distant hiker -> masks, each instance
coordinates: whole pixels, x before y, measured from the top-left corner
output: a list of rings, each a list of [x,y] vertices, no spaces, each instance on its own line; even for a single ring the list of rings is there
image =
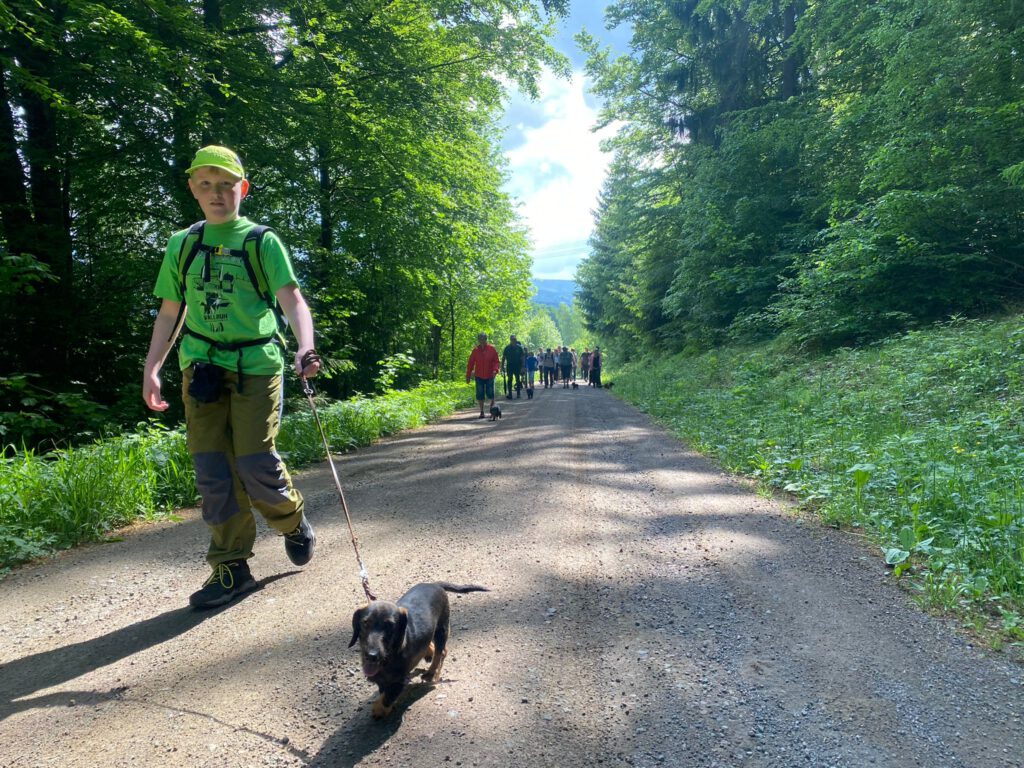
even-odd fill
[[[590,385],[598,388],[602,388],[601,379],[601,372],[603,357],[599,347],[596,347],[591,357]]]
[[[475,377],[476,395],[480,410],[479,418],[486,418],[484,399],[490,399],[490,408],[495,405],[494,379],[501,368],[501,363],[496,349],[487,342],[487,334],[482,332],[477,335],[478,344],[472,351],[468,360],[466,372],[466,384],[470,383],[471,379]]]
[[[584,381],[589,383],[589,376],[591,353],[588,346],[580,355],[579,360],[581,377]]]
[[[563,388],[569,388],[571,381],[573,366],[573,357],[572,353],[568,347],[563,347],[559,357],[559,364],[561,371],[561,379],[563,383]]]
[[[276,233],[238,215],[249,188],[241,161],[231,149],[209,145],[199,150],[187,172],[189,189],[206,218],[169,238],[153,293],[162,301],[155,321],[144,370],[143,399],[150,410],[163,411],[169,407],[162,395],[159,374],[180,330],[183,336],[178,361],[182,370],[187,446],[194,465],[197,488],[202,498],[202,515],[212,534],[206,558],[213,571],[200,589],[189,597],[196,610],[223,605],[257,586],[246,561],[252,557],[257,530],[252,508],[257,508],[272,529],[283,535],[286,554],[293,565],[305,565],[313,555],[316,535],[304,515],[304,503],[275,447],[282,406],[282,374],[286,355],[282,333],[282,310],[299,344],[292,363],[297,374],[314,377],[321,367],[313,346],[314,336],[312,316],[298,286],[288,252]]]
[[[548,388],[553,385],[554,377],[554,371],[556,363],[555,357],[551,348],[548,348],[541,356],[542,376],[544,384],[544,388]]]
[[[508,399],[512,399],[512,390],[516,390],[516,398],[521,397],[523,360],[526,354],[521,343],[517,341],[516,336],[512,334],[508,345],[503,349],[501,361],[502,368],[505,373],[505,393]]]
[[[536,373],[540,364],[540,362],[536,354],[527,349],[526,354],[525,361],[527,372],[528,389],[532,390],[534,387]]]

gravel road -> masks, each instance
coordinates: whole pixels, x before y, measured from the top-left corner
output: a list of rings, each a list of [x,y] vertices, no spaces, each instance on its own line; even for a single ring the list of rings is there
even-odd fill
[[[944,768],[1024,765],[1024,668],[976,647],[941,621],[921,613],[890,580],[876,553],[851,536],[821,527],[724,474],[606,391],[556,389],[505,404],[501,422],[480,421],[469,411],[341,458],[339,465],[374,591],[391,600],[420,580],[482,583],[494,591],[452,597],[452,638],[441,684],[413,686],[388,720],[377,722],[369,714],[376,689],[362,677],[357,650],[346,648],[362,593],[347,531],[326,465],[296,475],[320,539],[315,560],[302,570],[288,564],[281,540],[263,531],[250,565],[262,588],[223,610],[198,614],[187,609],[187,595],[205,579],[205,529],[193,510],[183,522],[138,526],[117,543],[86,547],[15,571],[0,586],[0,765],[65,767],[450,766],[536,767],[933,766]]]

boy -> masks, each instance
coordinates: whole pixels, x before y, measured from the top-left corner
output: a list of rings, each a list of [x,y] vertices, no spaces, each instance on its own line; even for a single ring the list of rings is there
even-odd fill
[[[257,533],[251,507],[255,506],[273,529],[284,535],[286,554],[294,565],[304,565],[312,558],[316,535],[303,514],[304,504],[275,448],[282,407],[284,352],[276,306],[283,310],[299,344],[293,360],[296,373],[314,377],[321,366],[313,347],[314,332],[310,311],[299,289],[286,248],[273,231],[264,232],[261,240],[246,241],[255,224],[238,214],[249,187],[241,161],[232,150],[218,145],[201,148],[187,172],[190,190],[206,218],[204,222],[171,235],[153,294],[161,299],[144,370],[143,397],[148,408],[159,412],[169,408],[161,393],[159,373],[180,330],[183,335],[178,361],[182,370],[187,440],[202,501],[202,514],[212,533],[207,559],[213,571],[200,589],[189,597],[195,610],[223,605],[257,586],[247,565]]]

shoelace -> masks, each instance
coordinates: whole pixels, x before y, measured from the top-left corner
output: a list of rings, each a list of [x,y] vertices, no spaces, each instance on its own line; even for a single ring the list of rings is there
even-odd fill
[[[217,565],[203,586],[207,586],[217,581],[226,589],[231,589],[234,584],[234,579],[233,572],[226,564],[222,563]],[[225,573],[227,578],[225,580]]]

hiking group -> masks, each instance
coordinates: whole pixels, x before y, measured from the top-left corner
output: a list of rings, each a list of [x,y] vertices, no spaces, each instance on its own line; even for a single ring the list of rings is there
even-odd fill
[[[502,374],[506,399],[521,399],[524,388],[528,399],[532,399],[538,372],[545,390],[561,384],[562,388],[577,388],[580,380],[589,386],[601,388],[602,353],[599,346],[592,351],[588,348],[581,352],[567,346],[534,350],[525,347],[513,334],[499,357],[495,347],[488,342],[488,334],[481,332],[467,362],[466,384],[475,381],[476,397],[480,410],[479,419],[487,416],[484,403],[489,399],[491,410],[495,407],[495,381],[498,374]]]

